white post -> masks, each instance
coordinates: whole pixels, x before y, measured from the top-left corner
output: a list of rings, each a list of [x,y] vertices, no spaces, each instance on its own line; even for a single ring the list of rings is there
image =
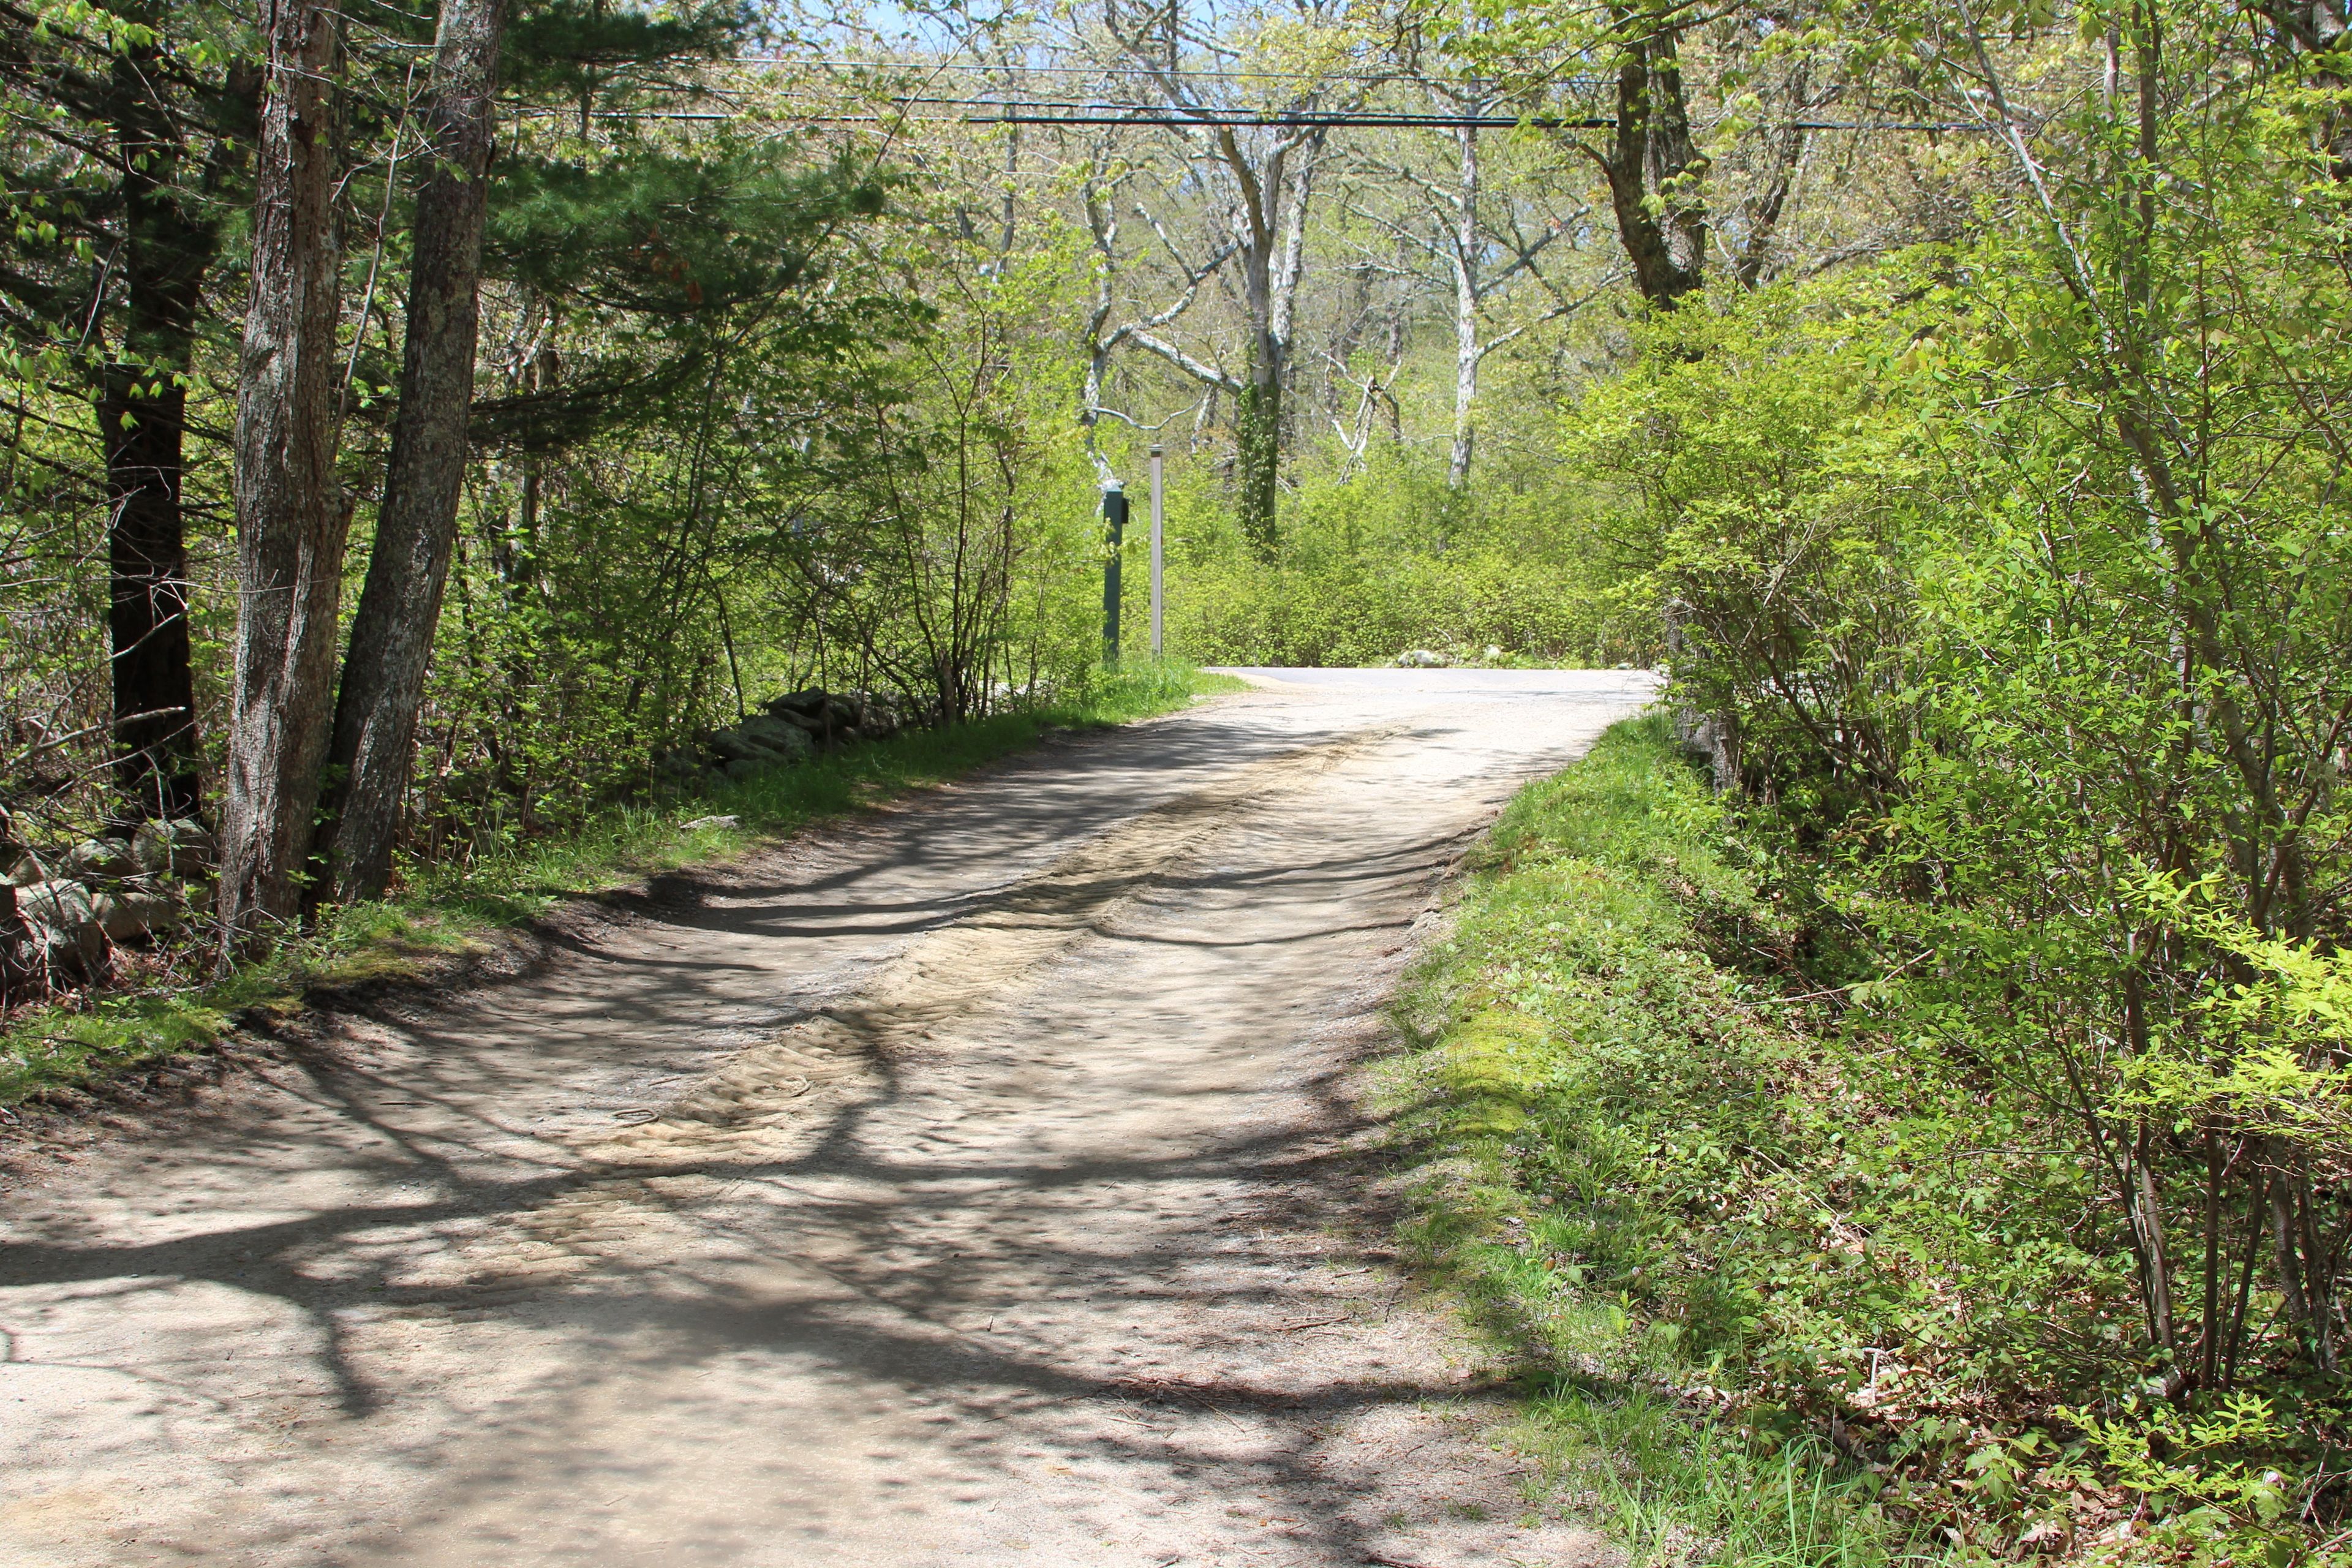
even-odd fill
[[[1150,447],[1150,648],[1155,659],[1163,654],[1163,543],[1162,447],[1155,443]]]

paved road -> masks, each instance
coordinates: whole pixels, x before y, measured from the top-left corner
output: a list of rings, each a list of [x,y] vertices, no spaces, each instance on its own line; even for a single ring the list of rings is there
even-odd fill
[[[573,920],[545,963],[519,978],[348,1018],[330,1041],[240,1074],[141,1131],[15,1147],[0,1215],[0,1561],[12,1564],[1262,1564],[1594,1563],[1604,1548],[1527,1505],[1516,1465],[1483,1441],[1474,1348],[1412,1295],[1389,1261],[1362,1066],[1387,1040],[1381,1007],[1461,851],[1520,781],[1564,763],[1650,692],[1641,673],[1274,671],[1250,693],[1115,733],[1075,738],[920,801],[708,876],[658,881],[633,909]]]

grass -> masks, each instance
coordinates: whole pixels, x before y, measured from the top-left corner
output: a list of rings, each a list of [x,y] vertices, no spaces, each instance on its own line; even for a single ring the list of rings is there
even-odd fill
[[[725,859],[814,825],[934,786],[1033,745],[1052,730],[1108,727],[1181,708],[1197,696],[1244,689],[1244,682],[1176,664],[1131,661],[1080,700],[857,746],[659,804],[617,805],[565,835],[523,841],[459,865],[414,867],[392,898],[332,911],[318,927],[223,979],[197,984],[150,984],[23,1010],[0,1031],[0,1107],[61,1096],[217,1047],[241,1015],[297,1013],[311,992],[423,978],[488,949],[498,935],[544,916],[565,900],[610,891],[656,874]],[[688,826],[709,817],[732,817],[735,825]]]
[[[1727,1142],[1725,1105],[1753,1102],[1734,1131],[1763,1144],[1780,1106],[1768,1086],[1801,1045],[1746,1005],[1756,980],[1719,964],[1706,933],[1727,928],[1769,934],[1773,918],[1730,845],[1717,805],[1675,746],[1663,714],[1615,725],[1580,764],[1516,796],[1479,856],[1450,933],[1407,984],[1399,1011],[1414,1047],[1392,1067],[1389,1089],[1414,1163],[1403,1241],[1523,1372],[1528,1391],[1515,1440],[1546,1468],[1538,1505],[1563,1506],[1610,1532],[1634,1563],[1840,1567],[1925,1560],[1918,1531],[1879,1509],[1880,1475],[1847,1462],[1817,1434],[1768,1423],[1717,1385],[1738,1387],[1745,1352],[1737,1300],[1710,1317],[1707,1248],[1769,1248],[1777,1238],[1730,1221],[1701,1235],[1707,1203],[1724,1188],[1706,1161]]]

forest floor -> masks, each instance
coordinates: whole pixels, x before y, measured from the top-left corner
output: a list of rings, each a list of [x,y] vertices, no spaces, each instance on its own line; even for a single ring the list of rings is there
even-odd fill
[[[1364,1086],[1391,1037],[1386,1005],[1463,854],[1517,785],[1568,761],[1650,695],[1646,675],[1540,671],[1298,671],[1156,722],[1067,739],[894,807],[563,917],[527,972],[444,995],[393,990],[128,1126],[47,1121],[0,1148],[0,1560],[9,1563],[520,1564],[1583,1564],[1611,1552],[1542,1495],[1539,1469],[1494,1436],[1511,1403],[1487,1352],[1394,1266],[1385,1138]]]

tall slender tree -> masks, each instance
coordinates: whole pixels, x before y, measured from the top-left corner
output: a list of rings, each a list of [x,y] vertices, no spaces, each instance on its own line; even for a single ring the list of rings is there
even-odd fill
[[[112,128],[121,204],[121,228],[125,319],[119,354],[104,366],[95,404],[105,457],[109,511],[110,623],[117,783],[128,816],[187,816],[199,807],[197,738],[187,598],[187,562],[182,500],[186,419],[185,375],[197,333],[205,280],[219,247],[222,212],[215,197],[227,144],[216,142],[209,157],[192,160],[181,107],[172,101],[172,61],[160,33],[163,7],[150,4],[131,15],[141,29],[118,50],[105,81],[104,101]],[[197,178],[189,177],[192,162],[205,165]]]
[[[386,884],[415,742],[415,733],[453,549],[467,457],[467,414],[473,393],[487,173],[494,146],[496,87],[506,0],[446,0],[441,9],[425,125],[428,167],[417,197],[399,401],[373,543],[338,696],[331,755],[330,819],[323,832],[335,897],[346,900],[375,896]]]
[[[336,0],[260,0],[258,19],[265,69],[251,246],[251,290],[242,349],[235,447],[239,585],[219,894],[225,963],[299,913],[300,877],[308,858],[327,743],[343,552],[350,514],[337,480],[339,247],[333,211],[335,147],[331,97],[341,59]]]
[[[46,242],[37,225],[18,226],[16,253],[0,270],[0,323],[14,341],[66,349],[94,413],[110,575],[108,625],[117,820],[191,814],[198,805],[197,751],[183,499],[188,375],[205,323],[205,285],[218,256],[226,200],[248,132],[252,82],[242,68],[215,75],[190,47],[217,32],[222,20],[206,6],[119,0],[72,17],[0,4],[0,92],[46,111],[18,114],[6,174],[11,197],[53,218]]]
[[[1328,126],[1315,122],[1316,110],[1326,109],[1324,82],[1312,72],[1292,80],[1280,105],[1242,104],[1268,115],[1274,125],[1236,129],[1229,115],[1235,103],[1203,100],[1197,77],[1184,67],[1185,24],[1168,7],[1107,0],[1101,14],[1104,27],[1122,50],[1129,70],[1140,71],[1176,118],[1200,121],[1196,167],[1230,191],[1229,228],[1245,325],[1243,364],[1239,374],[1183,353],[1148,331],[1132,332],[1129,340],[1210,387],[1235,396],[1239,522],[1257,556],[1269,563],[1278,555],[1277,497],[1298,296],[1306,274],[1307,219],[1328,139]],[[1329,28],[1336,19],[1313,0],[1303,0],[1291,21],[1310,29]]]

